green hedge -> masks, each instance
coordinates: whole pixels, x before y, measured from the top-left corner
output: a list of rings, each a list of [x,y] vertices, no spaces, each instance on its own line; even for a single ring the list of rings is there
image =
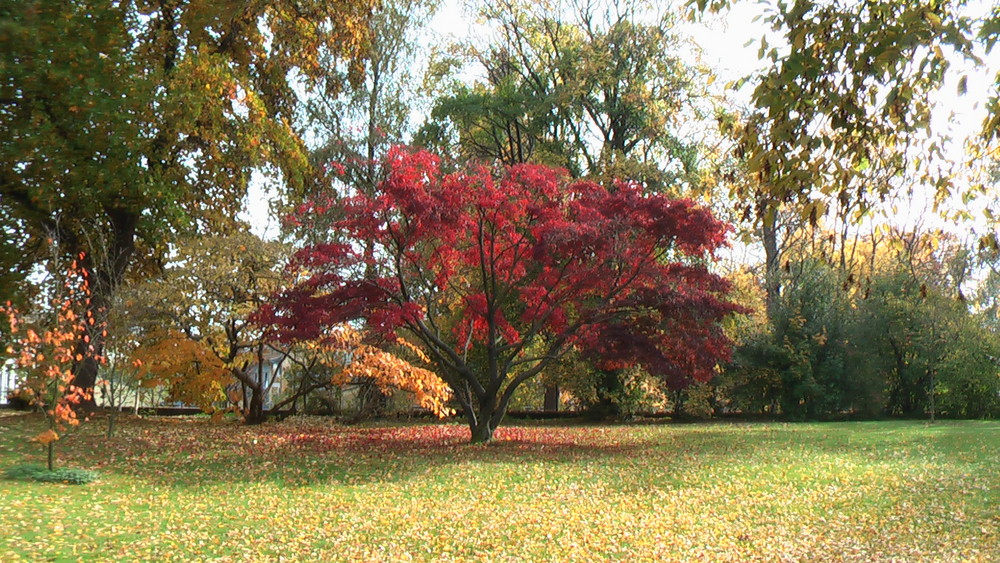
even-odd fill
[[[7,468],[4,472],[5,479],[43,482],[48,483],[87,484],[97,480],[98,474],[91,470],[68,468],[58,468],[50,471],[44,465],[30,464],[23,464]]]

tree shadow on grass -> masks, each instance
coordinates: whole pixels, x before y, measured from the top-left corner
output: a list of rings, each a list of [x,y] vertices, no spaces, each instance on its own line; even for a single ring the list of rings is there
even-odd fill
[[[104,471],[173,487],[211,486],[216,484],[274,482],[292,487],[323,483],[357,484],[384,481],[400,481],[460,464],[546,463],[554,464],[633,457],[647,447],[641,441],[629,440],[625,429],[541,427],[505,427],[498,430],[496,441],[488,444],[470,444],[468,428],[458,424],[399,424],[372,426],[346,426],[335,424],[271,424],[249,427],[236,424],[214,424],[200,420],[168,421],[131,420],[123,423],[118,437],[108,440],[93,433],[79,436],[74,447],[64,452],[79,466],[99,467]]]
[[[685,432],[642,432],[631,426],[619,424],[547,424],[507,425],[497,430],[496,439],[488,444],[469,444],[469,429],[462,423],[401,423],[347,426],[326,419],[308,418],[255,426],[214,422],[205,417],[157,418],[121,417],[117,438],[104,439],[102,420],[84,426],[84,431],[58,447],[64,462],[170,487],[193,487],[270,482],[288,486],[306,486],[319,483],[361,484],[377,482],[400,482],[420,475],[447,473],[452,466],[476,463],[486,474],[502,465],[597,463],[611,472],[630,470],[639,459],[645,464],[652,455],[665,475],[674,470],[692,471],[707,459],[706,451],[724,450],[725,456],[749,446],[733,439],[731,430],[698,431],[693,442],[685,425]],[[25,419],[10,430],[26,439],[41,422]],[[716,442],[723,445],[707,447]]]
[[[295,487],[326,483],[346,485],[401,481],[430,474],[439,475],[469,464],[480,465],[487,474],[504,463],[515,467],[530,464],[596,464],[608,471],[630,471],[637,466],[661,468],[665,479],[695,472],[706,465],[743,463],[748,456],[790,458],[798,452],[844,454],[887,444],[879,438],[866,438],[859,444],[857,434],[841,425],[742,424],[668,427],[663,429],[620,425],[530,425],[500,427],[492,444],[470,445],[468,427],[452,423],[404,423],[346,426],[324,419],[291,420],[257,426],[212,422],[206,418],[146,419],[126,417],[121,419],[117,438],[104,439],[102,421],[92,422],[57,448],[63,461],[76,467],[99,468],[103,472],[171,487],[200,487],[229,484],[270,483]],[[20,443],[13,451],[0,452],[5,464],[25,461],[24,454],[34,455],[36,445],[26,443],[43,421],[19,417],[0,421],[0,431],[8,444]],[[934,433],[934,441],[948,437]],[[885,440],[897,440],[891,434]]]

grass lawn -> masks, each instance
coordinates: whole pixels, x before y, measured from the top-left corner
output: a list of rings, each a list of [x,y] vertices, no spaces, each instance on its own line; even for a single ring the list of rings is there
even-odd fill
[[[689,561],[1000,561],[1000,422],[886,422],[818,424],[733,424],[598,426],[537,424],[501,428],[497,444],[469,446],[465,427],[454,424],[404,424],[345,427],[321,419],[299,418],[252,428],[200,419],[126,419],[113,440],[103,439],[99,420],[58,444],[59,464],[100,470],[100,481],[82,486],[0,480],[0,560],[353,561],[592,561],[596,560]],[[43,462],[42,448],[25,440],[41,430],[41,420],[31,416],[0,417],[0,470],[25,461]]]

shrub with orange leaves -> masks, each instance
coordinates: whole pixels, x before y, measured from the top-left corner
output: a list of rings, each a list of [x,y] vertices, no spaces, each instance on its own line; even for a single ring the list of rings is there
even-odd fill
[[[53,296],[48,308],[42,308],[33,315],[22,313],[9,302],[0,306],[0,313],[6,317],[10,325],[12,344],[5,350],[13,359],[14,367],[20,375],[17,394],[45,414],[48,429],[33,439],[47,448],[48,468],[52,471],[54,463],[54,444],[67,428],[76,426],[82,421],[76,408],[80,403],[90,399],[90,391],[72,384],[76,367],[87,357],[93,357],[95,353],[90,341],[90,334],[99,329],[89,309],[90,291],[85,270],[80,264],[83,254],[72,261]]]
[[[365,343],[364,334],[345,323],[336,327],[323,337],[298,343],[291,355],[314,358],[316,363],[330,370],[332,375],[329,381],[332,385],[343,385],[363,380],[371,381],[386,396],[397,389],[412,393],[416,403],[441,418],[453,415],[455,410],[447,406],[453,395],[450,386],[432,370],[416,365],[400,355]],[[421,350],[402,338],[394,342],[421,363],[432,368],[432,362]]]
[[[453,396],[450,387],[434,372],[414,365],[395,355],[371,346],[361,345],[355,351],[355,361],[333,378],[334,384],[342,384],[361,377],[371,378],[384,394],[395,388],[412,392],[417,403],[442,418],[454,414],[454,410],[447,406],[447,401]]]

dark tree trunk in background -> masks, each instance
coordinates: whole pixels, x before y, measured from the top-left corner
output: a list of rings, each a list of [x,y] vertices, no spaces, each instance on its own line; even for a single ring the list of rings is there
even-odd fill
[[[771,224],[763,223],[762,228],[762,242],[765,253],[765,288],[766,312],[768,321],[773,322],[776,316],[778,301],[780,294],[780,262],[776,218]]]
[[[389,399],[391,398],[380,389],[373,379],[364,379],[359,383],[358,396],[358,412],[356,416],[357,420],[381,416],[385,414],[389,406]]]
[[[263,385],[257,378],[255,373],[247,373],[247,365],[240,369],[233,369],[231,372],[234,378],[239,382],[242,396],[242,413],[244,417],[244,423],[252,425],[261,423],[265,421],[264,404],[264,395],[265,391]]]
[[[622,409],[617,399],[621,396],[624,389],[621,370],[600,370],[597,386],[597,401],[591,409],[591,417],[598,419],[619,418],[622,414]]]
[[[263,394],[262,390],[250,388],[250,399],[245,414],[245,423],[250,425],[263,423],[265,418],[263,404]]]
[[[543,403],[543,410],[546,412],[559,412],[560,394],[560,389],[558,385],[546,385]]]
[[[671,417],[676,420],[680,420],[683,416],[684,402],[685,398],[683,390],[671,390],[669,393],[672,405],[672,410]]]
[[[86,270],[91,293],[88,311],[94,320],[93,330],[88,330],[90,343],[81,338],[76,347],[76,353],[84,357],[74,372],[73,385],[90,390],[90,398],[79,405],[80,410],[91,413],[97,408],[93,393],[98,376],[99,364],[97,357],[103,355],[106,338],[104,327],[115,292],[123,280],[127,269],[135,250],[135,235],[139,217],[135,213],[122,209],[108,209],[111,231],[107,243],[102,245],[99,239],[94,241],[74,240],[74,246],[86,253],[81,264]]]

